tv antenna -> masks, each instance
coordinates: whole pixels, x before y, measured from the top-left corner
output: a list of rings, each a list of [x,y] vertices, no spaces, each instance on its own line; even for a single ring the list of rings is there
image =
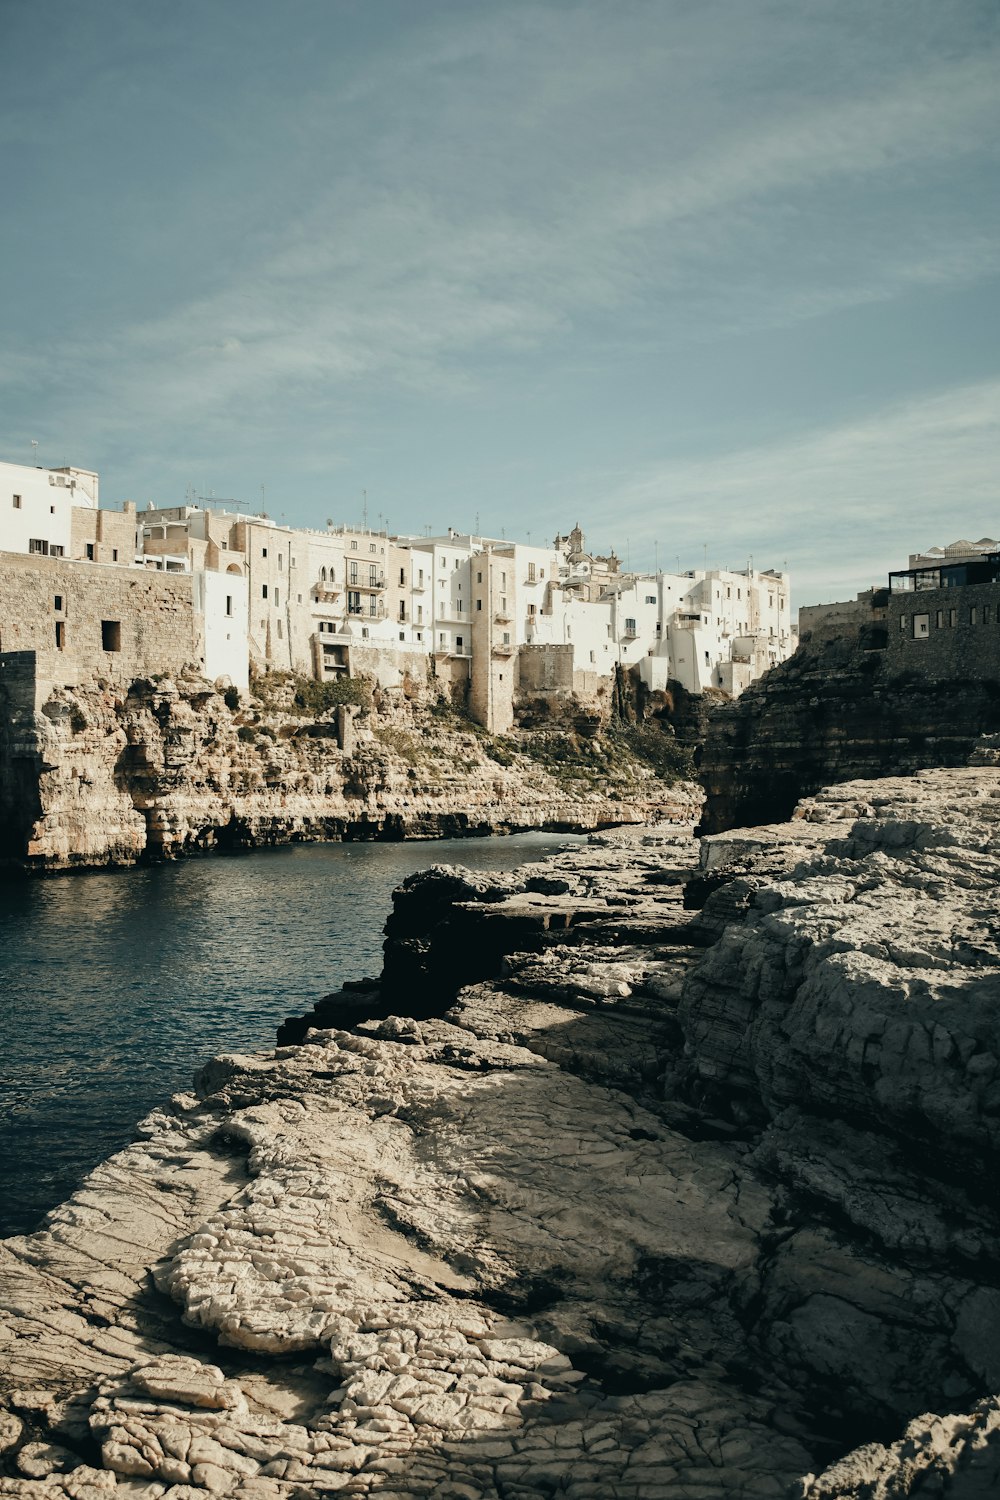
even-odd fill
[[[33,462],[37,467],[38,445],[37,440],[30,440],[33,451]]]

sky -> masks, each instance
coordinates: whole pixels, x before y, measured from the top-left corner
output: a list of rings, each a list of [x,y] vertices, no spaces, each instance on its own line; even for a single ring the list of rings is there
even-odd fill
[[[797,604],[850,597],[928,546],[1000,534],[1000,10],[997,0],[275,0],[0,0],[0,150],[4,186],[0,262],[0,460],[76,465],[99,470],[103,505],[227,498],[297,526],[368,522],[398,532],[469,530],[541,543],[579,521],[593,550],[615,549],[633,567],[788,566]]]

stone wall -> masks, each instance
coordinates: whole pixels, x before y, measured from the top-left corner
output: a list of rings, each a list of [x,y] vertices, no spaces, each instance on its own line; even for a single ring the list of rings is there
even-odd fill
[[[201,666],[193,605],[192,576],[154,573],[139,569],[5,553],[0,559],[0,652],[36,652],[39,684],[72,686],[98,676],[123,686],[138,678],[178,671],[186,665]]]
[[[892,670],[917,673],[935,682],[958,677],[1000,682],[1000,583],[987,583],[978,585],[890,594],[887,615],[887,657]]]
[[[556,691],[570,693],[574,687],[574,647],[570,644],[529,644],[520,646],[518,656],[518,685],[521,692],[527,694],[539,694]]]

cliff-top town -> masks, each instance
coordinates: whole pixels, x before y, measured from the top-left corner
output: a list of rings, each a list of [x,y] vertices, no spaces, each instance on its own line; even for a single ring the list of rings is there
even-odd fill
[[[711,687],[733,697],[795,650],[787,572],[757,569],[642,573],[625,570],[618,556],[590,554],[579,526],[545,546],[459,533],[405,537],[331,522],[325,531],[287,527],[264,515],[195,506],[101,509],[97,473],[70,466],[52,469],[2,463],[0,475],[0,652],[34,652],[39,683],[71,685],[96,669],[109,680],[124,681],[194,666],[209,680],[247,689],[250,673],[285,669],[327,682],[341,674],[368,675],[386,687],[397,686],[406,674],[431,672],[466,698],[471,717],[494,733],[510,728],[517,689],[592,696],[612,680],[616,667],[635,668],[648,689],[661,690],[672,680],[694,694]]]

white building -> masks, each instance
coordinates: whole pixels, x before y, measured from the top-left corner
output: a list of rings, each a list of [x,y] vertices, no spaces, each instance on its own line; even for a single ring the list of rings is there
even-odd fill
[[[0,551],[71,558],[73,529],[72,512],[74,507],[96,510],[98,506],[98,474],[68,466],[55,469],[0,463]]]

